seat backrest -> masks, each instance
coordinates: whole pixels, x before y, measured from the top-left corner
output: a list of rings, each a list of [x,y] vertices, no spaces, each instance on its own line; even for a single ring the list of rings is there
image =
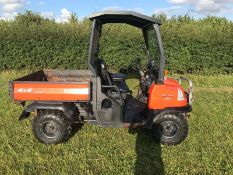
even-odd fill
[[[114,85],[113,80],[110,74],[107,69],[107,67],[103,59],[98,59],[97,64],[96,62],[97,66],[97,71],[98,69],[97,74],[97,75],[101,77],[102,81],[103,84],[105,85],[109,85],[113,86]]]

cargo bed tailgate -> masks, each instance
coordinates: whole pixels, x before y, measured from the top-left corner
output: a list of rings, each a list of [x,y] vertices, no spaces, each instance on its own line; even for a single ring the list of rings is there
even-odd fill
[[[88,82],[82,82],[78,83],[78,82],[73,83],[69,82],[70,83],[48,82],[18,82],[12,81],[10,87],[11,85],[11,97],[16,101],[86,101],[90,100],[90,83]]]

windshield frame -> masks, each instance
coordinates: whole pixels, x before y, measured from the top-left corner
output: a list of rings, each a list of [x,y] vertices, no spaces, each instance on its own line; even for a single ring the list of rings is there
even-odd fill
[[[148,63],[149,61],[149,55],[150,55],[149,51],[149,47],[148,32],[152,30],[156,31],[155,32],[155,37],[154,35],[156,42],[157,40],[159,55],[159,68],[158,83],[163,83],[164,78],[165,64],[165,57],[164,50],[161,37],[159,25],[158,24],[154,24],[147,27],[147,28],[143,30],[143,33],[145,41],[147,51],[148,55]]]
[[[92,24],[92,28],[90,38],[89,54],[88,59],[88,64],[89,68],[93,73],[96,77],[97,76],[97,72],[95,64],[95,61],[98,57],[98,53],[97,49],[99,45],[99,40],[101,32],[102,24],[101,24],[95,19],[94,19]],[[161,84],[163,84],[164,79],[165,63],[165,58],[163,46],[161,37],[160,32],[159,24],[152,24],[154,25],[150,25],[142,29],[147,50],[148,50],[148,40],[147,33],[148,29],[151,29],[155,31],[156,39],[158,43],[159,51],[160,55],[159,60],[159,72],[158,79],[156,83]]]

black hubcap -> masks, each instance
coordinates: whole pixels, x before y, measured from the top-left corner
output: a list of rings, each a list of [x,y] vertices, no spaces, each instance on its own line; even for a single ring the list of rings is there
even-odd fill
[[[59,125],[53,121],[51,121],[47,122],[43,123],[43,124],[40,130],[41,135],[46,139],[49,139],[57,137],[60,131]]]
[[[165,121],[161,123],[161,131],[163,136],[171,138],[175,136],[177,133],[179,127],[178,126],[175,122],[171,121]]]

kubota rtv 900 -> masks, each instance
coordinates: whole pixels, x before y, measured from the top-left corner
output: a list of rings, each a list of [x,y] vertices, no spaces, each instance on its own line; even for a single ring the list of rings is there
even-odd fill
[[[64,142],[70,137],[74,123],[87,123],[99,125],[103,127],[117,127],[121,128],[140,127],[151,129],[157,139],[162,143],[170,145],[181,143],[186,137],[188,132],[187,115],[191,111],[192,89],[192,81],[180,77],[179,81],[165,76],[165,57],[159,28],[160,22],[155,19],[135,12],[127,11],[107,11],[90,16],[92,23],[92,30],[90,36],[90,41],[88,62],[89,70],[67,70],[63,71],[53,70],[46,70],[37,72],[10,82],[10,94],[13,100],[23,104],[27,101],[32,102],[25,109],[21,115],[20,120],[26,119],[33,111],[37,112],[32,125],[34,136],[41,142],[47,144],[54,144]],[[141,29],[144,37],[146,51],[148,58],[146,68],[142,70],[139,58],[135,58],[130,67],[139,73],[140,89],[137,99],[133,97],[125,81],[127,75],[119,73],[117,74],[109,72],[104,60],[99,58],[99,43],[102,26],[108,23],[123,23],[131,25]],[[182,80],[188,81],[190,86],[186,92],[181,85]]]

